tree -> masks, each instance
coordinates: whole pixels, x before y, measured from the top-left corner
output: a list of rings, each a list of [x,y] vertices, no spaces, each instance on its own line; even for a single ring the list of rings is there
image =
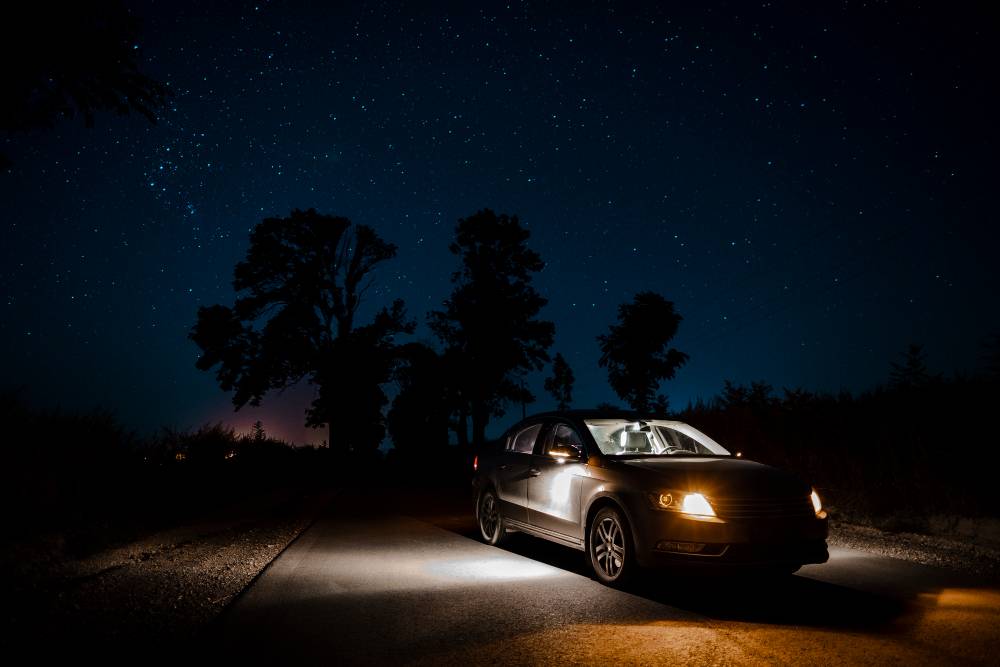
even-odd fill
[[[387,399],[379,386],[390,379],[395,334],[412,332],[414,323],[406,321],[403,303],[399,300],[378,312],[370,324],[355,328],[357,310],[371,285],[375,268],[382,262],[395,256],[396,247],[382,240],[369,226],[353,225],[347,218],[322,215],[311,209],[306,211],[294,210],[288,218],[267,218],[253,229],[245,261],[236,264],[233,284],[238,296],[233,306],[216,305],[199,308],[197,321],[189,336],[203,351],[195,366],[207,371],[217,366],[216,379],[223,390],[233,392],[233,403],[237,410],[248,403],[257,406],[269,391],[284,389],[305,379],[318,387],[316,396],[306,414],[306,426],[331,425],[330,444],[348,450],[377,447],[384,429],[380,412]]]
[[[724,388],[718,400],[723,409],[746,408],[760,412],[765,411],[775,406],[777,402],[773,394],[773,388],[765,381],[754,381],[748,386],[734,383],[727,379],[724,383]]]
[[[921,345],[912,343],[908,346],[907,352],[903,354],[904,359],[902,363],[891,362],[889,380],[890,386],[896,389],[912,389],[921,387],[927,384],[931,378],[926,366],[926,356]]]
[[[253,442],[260,443],[266,440],[267,436],[263,424],[261,420],[256,420],[252,427],[251,438]]]
[[[50,127],[61,117],[82,116],[87,126],[92,126],[96,112],[110,111],[126,114],[133,110],[154,123],[169,94],[167,87],[140,72],[138,66],[139,47],[137,19],[120,3],[61,3],[57,6],[44,3],[23,3],[5,18],[3,39],[0,39],[0,59],[7,64],[0,75],[0,88],[5,102],[0,107],[0,129],[9,132],[21,132]]]
[[[312,410],[316,415],[326,415],[331,425],[331,443],[338,439],[340,449],[355,452],[374,452],[385,436],[386,424],[383,409],[389,402],[383,386],[391,381],[398,362],[399,348],[394,341],[395,334],[413,332],[414,323],[406,320],[402,302],[397,299],[391,309],[384,309],[378,313],[372,323],[352,330],[339,336],[334,342],[331,354],[322,361],[314,381],[319,387]],[[316,426],[324,422],[314,419],[306,425]]]
[[[422,453],[447,445],[451,407],[448,374],[444,358],[426,345],[419,343],[410,343],[400,348],[400,364],[395,374],[399,389],[387,416],[387,424],[395,449],[403,455]]]
[[[528,371],[541,369],[548,360],[547,350],[552,344],[554,324],[536,318],[547,301],[531,285],[532,276],[544,267],[541,257],[527,246],[529,235],[516,216],[498,215],[487,209],[459,221],[450,251],[461,258],[463,268],[452,275],[455,288],[441,310],[429,313],[429,326],[446,346],[445,355],[455,372],[457,408],[456,430],[461,445],[467,441],[467,421],[471,416],[473,444],[480,445],[485,442],[485,430],[491,416],[503,414],[506,404],[513,402],[532,402],[534,397],[521,382]]]
[[[657,293],[647,291],[636,294],[632,303],[621,304],[618,309],[618,323],[610,326],[608,333],[597,337],[601,352],[599,365],[608,369],[609,384],[619,397],[637,411],[646,412],[650,411],[665,412],[668,404],[666,395],[657,393],[661,382],[673,378],[678,368],[688,360],[688,355],[667,346],[676,334],[682,318],[674,309],[674,304]]]
[[[556,401],[558,410],[567,410],[572,402],[572,392],[575,379],[572,369],[561,354],[557,353],[553,359],[552,368],[552,375],[544,380],[544,389],[551,394]]]

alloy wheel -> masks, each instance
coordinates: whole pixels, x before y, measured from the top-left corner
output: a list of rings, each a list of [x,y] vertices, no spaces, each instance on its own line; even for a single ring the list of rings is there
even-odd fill
[[[499,529],[500,519],[496,498],[490,490],[482,494],[479,510],[479,521],[482,537],[488,542],[492,543],[496,538],[497,533]]]
[[[620,575],[625,563],[625,537],[617,517],[611,515],[601,517],[599,521],[595,523],[591,541],[593,552],[593,559],[597,566],[607,580],[615,580]]]

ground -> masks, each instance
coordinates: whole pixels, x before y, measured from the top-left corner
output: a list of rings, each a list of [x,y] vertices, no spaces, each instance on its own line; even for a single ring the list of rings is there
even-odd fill
[[[350,492],[293,493],[286,490],[231,508],[192,524],[161,531],[78,558],[68,557],[57,548],[7,551],[6,571],[15,575],[8,595],[7,627],[15,637],[61,639],[75,646],[163,646],[172,649],[196,645],[233,621],[224,619],[242,592],[318,517],[339,521],[336,537],[327,538],[326,550],[344,550],[354,540],[371,551],[353,570],[326,573],[352,590],[401,594],[401,613],[406,610],[408,595],[414,605],[435,607],[427,598],[433,591],[458,610],[467,605],[451,599],[458,589],[439,582],[426,591],[426,573],[414,573],[378,559],[411,548],[428,562],[421,567],[449,569],[448,559],[437,560],[436,544],[451,545],[449,554],[477,548],[470,539],[474,532],[469,504],[461,493],[404,493],[403,512],[383,511],[343,523]],[[982,582],[996,581],[1000,568],[1000,548],[940,537],[888,532],[834,522],[829,542],[841,565],[813,571],[850,578],[894,562],[933,565],[933,571],[973,574]],[[651,631],[662,639],[661,617],[661,611],[646,609],[650,603],[667,604],[681,617],[706,611],[684,598],[642,595],[642,624],[625,623],[634,604],[582,581],[565,584],[568,597],[553,605],[541,604],[551,621],[538,625],[538,637],[569,642],[565,628],[604,622],[587,614],[573,622],[583,586],[586,597],[609,596],[608,623],[618,617],[623,624],[618,633],[640,642]],[[513,571],[524,573],[535,563],[541,582],[564,575],[587,578],[581,553],[520,535],[503,550],[495,550],[499,571],[510,565],[503,554],[520,556]],[[729,633],[746,620],[760,621],[759,610],[749,615],[738,604],[724,610]],[[502,654],[457,652],[453,655],[435,650],[427,658],[500,660]],[[495,577],[474,562],[467,578],[496,586]],[[880,598],[864,599],[874,605],[860,614],[860,622],[879,620],[869,617],[888,602]],[[792,596],[816,584],[797,577]],[[701,647],[697,634],[705,629],[686,631],[682,639]],[[842,564],[859,554],[868,554],[877,560],[857,560],[853,569]],[[572,641],[588,641],[602,634],[592,628]],[[842,591],[824,588],[819,592],[836,600]],[[343,562],[357,560],[358,551],[349,549]],[[962,596],[961,589],[947,588],[951,597]],[[600,646],[594,645],[588,655],[601,656]],[[521,650],[530,651],[531,643],[515,643]],[[975,606],[982,600],[977,597],[962,604]],[[395,587],[386,577],[402,577]],[[389,551],[373,548],[381,540]],[[415,588],[405,578],[421,580]],[[514,662],[530,661],[527,653]],[[266,581],[251,588],[268,588]],[[734,653],[731,661],[745,661]],[[768,626],[768,636],[779,630]],[[295,590],[286,581],[282,589]]]

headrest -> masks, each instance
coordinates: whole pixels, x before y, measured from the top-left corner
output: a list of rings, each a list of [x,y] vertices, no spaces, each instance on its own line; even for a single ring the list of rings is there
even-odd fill
[[[627,437],[625,444],[625,449],[628,451],[638,451],[642,452],[651,450],[650,444],[647,436],[645,432],[637,431],[630,431],[626,433]]]

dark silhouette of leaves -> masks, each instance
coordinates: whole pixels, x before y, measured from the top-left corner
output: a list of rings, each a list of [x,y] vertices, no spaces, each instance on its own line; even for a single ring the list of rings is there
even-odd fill
[[[389,381],[395,362],[395,334],[412,332],[414,324],[406,319],[404,304],[398,300],[377,313],[370,325],[355,327],[356,312],[373,278],[373,271],[382,262],[395,256],[396,247],[380,238],[369,226],[353,225],[347,218],[322,215],[312,209],[306,211],[294,210],[288,218],[267,218],[253,229],[246,259],[236,265],[234,283],[238,296],[233,307],[218,305],[199,308],[197,321],[189,336],[203,351],[195,365],[202,370],[214,369],[221,389],[233,392],[233,402],[237,409],[248,403],[257,406],[269,391],[283,389],[305,379],[318,386],[317,395],[306,415],[307,426],[334,424],[339,445],[348,449],[376,448],[385,431],[381,411],[388,399],[380,386]]]
[[[552,375],[544,380],[544,389],[551,394],[556,401],[558,410],[565,410],[569,408],[572,402],[572,392],[575,379],[572,369],[561,354],[557,353],[553,359],[552,368]]]
[[[597,337],[601,349],[600,366],[608,368],[609,383],[616,394],[636,411],[665,413],[668,407],[666,395],[656,393],[661,382],[673,378],[677,369],[689,359],[688,355],[667,346],[677,332],[682,317],[674,309],[674,304],[655,292],[641,292],[634,297],[633,302],[620,305],[618,311],[618,323],[610,326],[609,333]]]
[[[395,374],[399,389],[387,417],[388,429],[396,450],[408,455],[441,447],[448,443],[449,419],[453,404],[452,391],[449,380],[451,374],[445,358],[429,347],[420,343],[410,343],[400,348],[398,357],[400,362]]]
[[[912,342],[904,355],[903,363],[890,362],[889,386],[900,389],[918,388],[927,384],[932,378],[926,367],[926,356],[921,345]]]
[[[485,441],[485,429],[491,415],[503,415],[504,406],[512,402],[529,402],[535,399],[523,386],[523,375],[532,370],[540,370],[548,360],[547,350],[552,344],[554,324],[536,318],[547,301],[531,286],[532,275],[544,267],[541,257],[527,246],[529,235],[516,216],[498,215],[486,209],[459,221],[450,251],[462,259],[461,269],[453,275],[454,290],[444,304],[444,310],[429,313],[429,325],[446,346],[446,358],[455,359],[459,440],[464,442],[467,417],[472,419],[473,442],[478,445]]]
[[[0,83],[4,101],[0,108],[0,129],[10,132],[19,132],[51,127],[61,117],[82,116],[87,126],[93,126],[96,112],[110,111],[122,114],[137,112],[153,123],[169,95],[168,87],[139,72],[138,21],[121,3],[22,3],[4,16],[3,37],[0,41],[0,62],[4,63]]]

